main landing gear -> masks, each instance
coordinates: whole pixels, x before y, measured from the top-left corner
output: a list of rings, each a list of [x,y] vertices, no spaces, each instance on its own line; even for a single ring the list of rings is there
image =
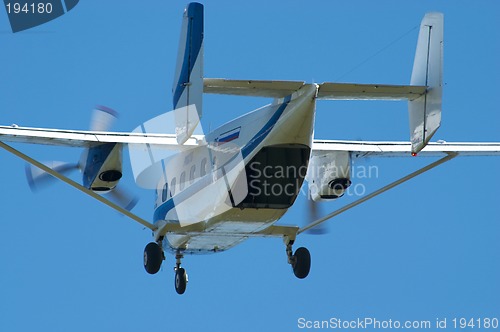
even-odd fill
[[[163,250],[159,244],[155,242],[151,242],[145,247],[144,252],[144,267],[146,271],[150,274],[156,274],[160,270],[162,262],[165,258]],[[175,273],[175,289],[178,294],[182,294],[185,292],[188,281],[188,277],[185,269],[180,267],[183,256],[181,252],[176,253],[176,265],[174,269]]]
[[[299,279],[303,279],[307,277],[310,271],[311,262],[311,258],[309,250],[304,247],[298,248],[292,255],[292,246],[294,241],[286,239],[286,251],[288,259],[288,263],[291,264],[294,275]]]
[[[304,247],[300,247],[293,252],[292,246],[295,241],[285,236],[286,251],[288,262],[292,267],[293,273],[297,278],[302,279],[306,278],[310,272],[311,258],[309,250]],[[144,269],[150,274],[155,274],[160,270],[163,260],[165,260],[164,252],[161,246],[161,239],[159,243],[153,242],[149,243],[145,248],[144,253]],[[175,289],[178,294],[183,294],[185,293],[188,281],[188,276],[184,268],[181,267],[181,261],[183,257],[182,251],[178,250],[176,256],[176,264],[174,269],[175,273],[174,283]]]
[[[162,262],[165,258],[162,248],[155,242],[151,242],[145,247],[144,252],[144,267],[146,271],[150,274],[156,274],[160,269]]]

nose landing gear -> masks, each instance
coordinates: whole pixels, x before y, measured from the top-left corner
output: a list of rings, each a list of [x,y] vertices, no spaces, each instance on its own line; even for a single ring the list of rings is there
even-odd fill
[[[188,277],[186,272],[185,269],[180,267],[183,256],[179,251],[176,255],[176,267],[174,268],[175,274],[175,289],[178,294],[182,294],[185,292],[188,281]]]

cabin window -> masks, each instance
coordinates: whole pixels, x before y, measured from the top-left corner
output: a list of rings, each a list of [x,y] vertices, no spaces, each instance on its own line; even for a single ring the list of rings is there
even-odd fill
[[[180,190],[182,191],[184,189],[185,185],[185,182],[186,174],[184,170],[181,174],[180,179]]]
[[[165,202],[167,200],[168,194],[168,183],[165,183],[165,184],[162,191],[162,202]]]
[[[201,162],[200,174],[200,178],[201,177],[205,175],[206,175],[207,169],[206,170],[207,164],[207,159],[205,158],[203,158]]]
[[[174,196],[175,194],[176,178],[174,177],[171,181],[170,186],[171,196]]]
[[[192,184],[194,182],[196,169],[196,165],[192,165],[191,169],[190,170],[189,183]]]

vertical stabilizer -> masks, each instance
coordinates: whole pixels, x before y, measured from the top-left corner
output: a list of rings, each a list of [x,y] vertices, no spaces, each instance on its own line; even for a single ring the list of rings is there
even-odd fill
[[[412,145],[412,153],[416,153],[423,149],[440,126],[441,120],[442,90],[443,45],[443,13],[428,13],[424,17],[421,23],[420,28],[411,80],[411,85],[427,86],[427,90],[425,94],[416,99],[409,101],[409,112],[410,138]]]
[[[202,114],[203,72],[203,36],[204,30],[203,5],[198,3],[189,3],[184,12],[181,31],[176,68],[173,85],[173,105],[175,113],[176,129],[177,140],[179,144],[184,144],[192,134],[199,122]]]

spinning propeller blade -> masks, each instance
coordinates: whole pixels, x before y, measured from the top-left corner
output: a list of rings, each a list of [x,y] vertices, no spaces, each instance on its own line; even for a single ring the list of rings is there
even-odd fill
[[[114,123],[118,117],[118,112],[110,108],[101,105],[97,105],[92,114],[90,125],[90,131],[109,131]]]
[[[308,196],[308,203],[307,201],[308,207],[308,221],[311,222],[318,219],[319,218],[319,214],[320,206],[319,202],[315,202],[312,198],[310,194]],[[329,232],[328,228],[325,224],[321,224],[317,226],[310,229],[306,231],[306,233],[314,235],[321,235],[325,234]]]
[[[52,183],[56,180],[53,176],[45,172],[39,168],[34,166],[30,164],[26,164],[25,169],[27,179],[31,190],[36,191],[40,189],[41,187],[46,186]],[[79,169],[79,165],[74,163],[61,162],[57,161],[52,161],[44,163],[44,164],[55,171],[65,175],[69,174],[72,171]]]
[[[135,196],[128,194],[127,191],[126,191],[121,188],[116,187],[108,193],[105,195],[109,196],[110,200],[116,204],[120,206],[129,211],[133,209],[137,203],[139,199]]]
[[[108,131],[116,120],[119,113],[108,107],[98,105],[94,110],[91,119],[90,126],[90,130],[95,131]],[[28,164],[25,168],[28,183],[32,191],[36,191],[42,187],[51,183],[56,178],[37,167]],[[51,169],[65,176],[74,170],[84,170],[86,166],[85,163],[87,154],[89,153],[89,149],[86,149],[83,153],[80,163],[73,163],[54,161],[43,163]],[[129,211],[135,206],[138,200],[137,197],[128,194],[123,190],[119,188],[115,188],[110,191],[107,194],[111,201]]]
[[[97,105],[93,112],[90,125],[90,129],[93,131],[109,131],[114,123],[118,117],[118,112],[108,107],[100,105]],[[122,187],[116,187],[110,191],[106,194],[111,201],[129,211],[137,204],[138,198],[135,196],[128,194]]]

